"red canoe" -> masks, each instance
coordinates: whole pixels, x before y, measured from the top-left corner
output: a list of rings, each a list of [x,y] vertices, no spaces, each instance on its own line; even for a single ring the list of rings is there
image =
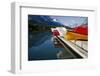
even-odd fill
[[[81,34],[88,35],[88,26],[85,24],[78,26],[72,29],[73,32]]]
[[[60,35],[58,31],[59,30],[53,30],[53,36],[59,36]]]

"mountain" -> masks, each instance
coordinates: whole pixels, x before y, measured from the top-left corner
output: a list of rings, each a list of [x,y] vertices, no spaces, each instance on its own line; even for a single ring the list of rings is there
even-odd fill
[[[64,26],[62,23],[54,21],[53,20],[50,16],[38,15],[28,15],[28,21],[32,23],[45,24],[51,26]]]

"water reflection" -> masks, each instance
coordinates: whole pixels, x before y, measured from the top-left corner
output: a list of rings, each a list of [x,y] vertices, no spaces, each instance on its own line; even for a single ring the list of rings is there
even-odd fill
[[[51,32],[36,32],[34,33],[29,33],[28,48],[28,60],[44,60],[57,59],[72,58],[74,57],[69,53],[66,51],[65,50],[63,46],[52,36]]]

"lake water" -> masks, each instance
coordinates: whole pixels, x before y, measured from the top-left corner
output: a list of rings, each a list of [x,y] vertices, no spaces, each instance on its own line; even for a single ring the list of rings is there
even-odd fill
[[[28,59],[29,61],[36,60],[48,60],[57,59],[61,59],[66,58],[66,59],[70,58],[74,58],[71,54],[64,50],[66,49],[62,48],[55,48],[53,41],[51,32],[38,32],[36,33],[29,33],[29,35],[28,40],[29,38],[28,43]],[[67,56],[64,57],[58,57],[58,54],[61,53]]]

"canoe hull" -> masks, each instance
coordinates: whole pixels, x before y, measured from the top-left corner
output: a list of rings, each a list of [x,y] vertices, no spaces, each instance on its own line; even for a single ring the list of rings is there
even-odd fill
[[[83,40],[87,41],[88,39],[88,35],[85,35],[73,32],[69,31],[65,34],[64,38],[68,40]]]

